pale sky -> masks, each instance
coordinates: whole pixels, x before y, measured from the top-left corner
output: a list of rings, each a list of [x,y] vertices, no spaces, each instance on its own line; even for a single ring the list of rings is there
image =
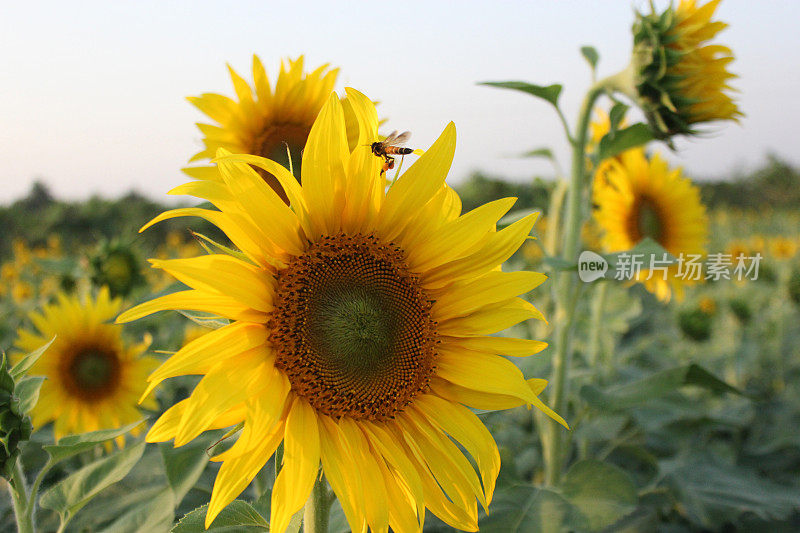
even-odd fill
[[[565,83],[562,104],[571,122],[589,82],[589,71],[578,50],[584,44],[594,44],[601,54],[599,75],[611,74],[627,65],[631,44],[630,27],[635,6],[646,9],[646,1],[532,0],[524,1],[282,2],[263,0],[251,2],[1,2],[0,7],[0,203],[6,203],[25,194],[35,179],[42,179],[60,198],[85,198],[93,194],[115,197],[133,188],[162,201],[167,190],[187,180],[179,170],[200,147],[201,136],[194,123],[205,119],[184,97],[205,92],[234,93],[224,64],[228,62],[249,80],[251,55],[257,52],[274,80],[281,57],[305,54],[310,68],[326,62],[342,68],[337,90],[352,85],[380,103],[379,114],[390,119],[386,129],[411,130],[411,147],[427,148],[451,119],[457,126],[459,143],[449,181],[456,184],[475,169],[519,181],[553,173],[545,162],[513,158],[525,150],[545,146],[555,149],[564,167],[569,159],[558,121],[548,105],[519,93],[478,86],[480,80],[521,80],[540,84]],[[769,150],[800,165],[796,133],[800,119],[800,1],[723,0],[716,17],[731,24],[717,40],[734,48],[740,107],[747,115],[740,125],[722,124],[709,138],[677,142],[678,152],[669,158],[694,178],[721,177],[758,165]]]

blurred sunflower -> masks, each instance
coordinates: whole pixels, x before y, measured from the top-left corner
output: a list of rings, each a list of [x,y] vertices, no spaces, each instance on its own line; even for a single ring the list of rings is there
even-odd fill
[[[238,101],[222,95],[209,93],[187,99],[218,124],[197,124],[204,136],[205,149],[194,155],[190,161],[213,158],[220,147],[233,153],[250,154],[269,158],[288,167],[287,149],[291,157],[291,164],[297,176],[301,163],[301,152],[305,145],[314,120],[333,89],[339,70],[323,65],[309,73],[304,73],[304,58],[283,61],[274,88],[270,83],[265,69],[259,58],[254,55],[252,65],[253,83],[252,87],[229,66],[229,70]],[[288,198],[277,178],[259,167],[258,172],[270,186],[288,203]],[[202,179],[218,179],[213,167],[193,167],[185,170],[190,176]]]
[[[791,259],[797,252],[798,246],[795,240],[783,237],[773,237],[769,242],[769,249],[772,256],[778,259]]]
[[[650,237],[676,258],[682,253],[704,255],[708,232],[708,220],[697,189],[682,173],[680,169],[670,170],[664,160],[656,154],[649,160],[641,150],[630,150],[615,158],[607,160],[599,170],[597,179],[602,179],[608,185],[594,189],[595,219],[604,232],[602,239],[604,248],[609,252],[630,250],[645,237]],[[674,291],[682,299],[682,285],[692,281],[678,276],[678,265],[672,264],[665,273],[642,270],[636,279],[641,282],[662,301],[668,301]]]
[[[725,253],[731,256],[732,260],[735,261],[740,257],[749,257],[754,253],[748,243],[742,240],[731,240],[728,244],[725,250]]]
[[[638,14],[633,28],[634,36],[633,60],[635,92],[640,106],[645,113],[656,137],[667,138],[676,134],[695,134],[694,124],[720,120],[737,120],[742,115],[729,93],[733,90],[728,83],[735,75],[727,70],[734,57],[730,47],[708,43],[728,25],[711,19],[721,0],[713,0],[701,6],[694,0],[681,0],[677,7],[670,5],[663,13]]]
[[[120,326],[106,323],[119,312],[121,300],[111,298],[107,287],[99,291],[97,298],[82,302],[63,293],[57,294],[57,302],[44,306],[42,312],[32,312],[29,317],[35,326],[35,331],[19,330],[16,346],[22,353],[28,353],[42,346],[55,336],[54,342],[30,369],[29,374],[45,376],[37,403],[30,413],[35,428],[54,420],[54,435],[57,440],[67,435],[117,427],[134,422],[142,417],[137,407],[137,401],[143,390],[146,377],[160,362],[154,358],[141,355],[149,344],[149,340],[131,347],[122,342]],[[143,406],[148,409],[157,408],[153,399],[144,402]],[[117,439],[119,446],[124,445],[124,436]]]
[[[499,354],[521,356],[541,351],[545,342],[490,336],[524,320],[543,317],[529,302],[516,296],[539,285],[546,276],[533,272],[504,273],[497,268],[523,244],[536,219],[532,214],[498,232],[495,224],[513,205],[514,199],[497,200],[462,215],[460,198],[444,182],[455,151],[455,127],[450,123],[436,142],[385,192],[380,172],[383,160],[372,155],[369,145],[378,139],[376,108],[364,95],[348,88],[348,97],[360,124],[357,148],[349,152],[341,100],[333,93],[315,121],[304,152],[301,183],[277,163],[259,157],[218,153],[219,182],[189,182],[181,190],[213,201],[220,211],[191,208],[165,212],[147,225],[175,216],[198,215],[215,222],[241,250],[240,255],[211,255],[153,263],[193,288],[148,302],[122,314],[117,320],[128,321],[165,309],[185,309],[215,313],[234,321],[186,345],[149,377],[148,393],[166,378],[187,374],[204,375],[190,397],[167,410],[146,436],[152,442],[174,439],[179,447],[209,428],[245,424],[236,444],[215,459],[222,462],[207,512],[206,527],[251,481],[283,441],[283,465],[272,490],[270,531],[282,533],[294,513],[303,507],[322,468],[338,498],[352,530],[420,531],[426,508],[455,528],[477,530],[477,499],[484,507],[490,503],[501,461],[495,442],[470,408],[505,409],[528,403],[566,424],[537,397],[547,383],[539,378],[526,381],[517,366]],[[249,165],[256,165],[277,177],[292,202],[287,207]],[[474,458],[479,476],[456,442]]]

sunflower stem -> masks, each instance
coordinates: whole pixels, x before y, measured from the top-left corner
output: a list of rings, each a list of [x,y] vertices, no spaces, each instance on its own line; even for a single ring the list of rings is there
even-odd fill
[[[584,216],[581,202],[584,197],[584,189],[587,184],[586,153],[589,126],[594,103],[604,92],[618,90],[630,80],[630,71],[626,69],[617,74],[603,79],[591,86],[584,99],[580,109],[577,127],[572,137],[571,177],[568,191],[561,252],[563,259],[573,264],[578,258],[580,232]],[[568,372],[571,362],[571,337],[574,313],[579,295],[576,273],[563,271],[558,274],[556,287],[555,332],[555,350],[550,401],[553,408],[563,416],[567,413]],[[564,433],[559,424],[551,420],[547,432],[543,436],[543,446],[546,483],[554,485],[560,481],[565,455]]]
[[[303,519],[304,533],[327,533],[328,529],[329,513],[333,498],[328,492],[327,485],[324,475],[320,474],[316,481],[308,500],[305,505]]]
[[[588,358],[591,369],[596,373],[595,378],[599,380],[599,375],[601,374],[600,363],[600,332],[603,319],[604,310],[608,287],[608,283],[602,282],[596,286],[594,293],[594,298],[592,302],[590,324],[588,350]]]
[[[29,502],[29,498],[35,497],[35,495],[29,495],[25,475],[21,465],[21,461],[17,459],[11,478],[9,488],[11,494],[17,525],[18,533],[34,533],[32,517],[28,514]]]

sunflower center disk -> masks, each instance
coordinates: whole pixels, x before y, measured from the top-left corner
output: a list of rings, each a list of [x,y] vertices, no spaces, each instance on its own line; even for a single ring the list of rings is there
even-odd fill
[[[67,371],[69,379],[63,380],[75,395],[90,399],[97,399],[105,396],[114,391],[119,378],[120,366],[115,355],[97,349],[89,348],[77,352],[70,362]]]
[[[639,206],[637,216],[637,227],[640,238],[644,238],[648,237],[660,243],[661,235],[661,218],[657,209],[649,200],[643,200]]]
[[[251,153],[273,160],[288,169],[291,168],[299,181],[302,158],[301,154],[310,131],[310,126],[299,124],[286,123],[271,125],[255,137]],[[260,168],[255,168],[269,186],[278,193],[288,205],[288,199],[279,182],[273,175]]]
[[[377,420],[390,419],[426,388],[434,367],[436,336],[435,324],[430,317],[431,303],[405,265],[402,251],[397,246],[384,244],[372,236],[340,234],[323,238],[279,273],[275,306],[270,323],[270,340],[276,353],[276,366],[286,372],[295,393],[306,398],[316,409],[330,416]]]

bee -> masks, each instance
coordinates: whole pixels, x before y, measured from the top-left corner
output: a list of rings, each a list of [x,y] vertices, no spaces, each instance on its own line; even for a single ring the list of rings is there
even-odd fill
[[[382,141],[371,143],[371,150],[376,157],[381,157],[385,160],[382,171],[384,173],[388,170],[394,168],[395,160],[393,155],[398,155],[403,156],[413,153],[413,149],[399,146],[407,142],[411,135],[409,131],[398,134],[395,130]]]

